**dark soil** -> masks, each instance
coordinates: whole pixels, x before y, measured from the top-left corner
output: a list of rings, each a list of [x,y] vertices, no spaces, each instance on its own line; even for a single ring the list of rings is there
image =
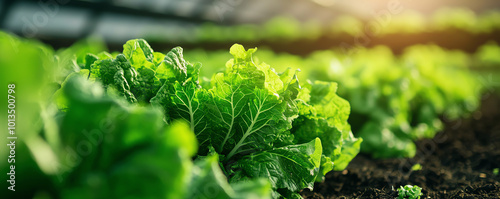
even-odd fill
[[[483,98],[481,108],[473,114],[471,118],[452,121],[445,121],[445,130],[432,139],[417,141],[418,153],[413,159],[375,159],[363,154],[357,156],[344,171],[330,172],[326,177],[325,182],[316,184],[314,191],[305,190],[301,193],[304,198],[394,198],[398,196],[396,189],[407,184],[416,185],[423,188],[423,198],[491,198],[500,199],[500,174],[494,174],[493,170],[500,167],[500,97],[496,95],[488,95]],[[422,165],[422,169],[414,172],[409,168],[418,163]]]

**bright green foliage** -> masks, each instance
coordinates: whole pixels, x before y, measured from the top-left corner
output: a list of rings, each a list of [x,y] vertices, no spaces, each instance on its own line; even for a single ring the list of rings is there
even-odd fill
[[[286,197],[305,188],[313,189],[314,182],[317,176],[321,160],[322,148],[320,139],[316,137],[316,139],[308,143],[297,145],[291,145],[261,152],[253,153],[240,159],[232,168],[237,169],[242,169],[242,171],[236,171],[235,176],[229,180],[234,182],[241,181],[245,181],[249,178],[262,177],[268,178],[276,192],[274,194],[275,199],[281,195]]]
[[[285,91],[284,84],[276,73],[264,65],[258,66],[251,61],[251,55],[255,49],[252,49],[247,52],[240,45],[236,45],[231,48],[231,53],[235,58],[226,64],[227,68],[226,72],[215,75],[212,81],[213,86],[209,91],[211,95],[208,111],[215,120],[215,124],[212,124],[216,129],[212,132],[211,139],[212,144],[218,152],[229,155],[226,158],[230,158],[237,154],[247,151],[272,148],[273,142],[279,137],[287,132],[291,125],[284,113],[286,104],[284,97],[279,95]]]
[[[245,50],[240,44],[231,46],[230,53],[234,58],[227,61],[225,71],[214,74],[211,80],[202,87],[199,82],[200,64],[192,64],[183,59],[182,48],[174,48],[165,55],[153,51],[144,40],[131,40],[125,44],[123,54],[119,54],[112,58],[95,55],[88,55],[89,61],[98,58],[90,66],[90,79],[103,82],[108,93],[124,97],[130,102],[148,102],[164,111],[163,120],[168,124],[178,119],[188,122],[191,131],[195,132],[199,147],[199,159],[204,159],[205,155],[220,157],[219,161],[231,184],[246,182],[250,179],[269,179],[273,192],[273,197],[298,197],[297,192],[305,188],[312,189],[314,181],[319,180],[331,169],[343,169],[359,151],[361,140],[353,137],[347,122],[349,114],[349,103],[336,95],[336,84],[324,82],[308,84],[302,89],[295,72],[289,69],[279,75],[267,63],[255,63],[252,56],[256,49]],[[226,189],[224,185],[220,184],[221,194],[231,196],[231,191]],[[304,126],[292,129],[292,125]],[[319,133],[311,133],[314,129],[318,129]],[[310,96],[302,99],[298,96]]]
[[[100,85],[92,84],[77,76],[71,76],[63,88],[64,94],[68,100],[68,108],[58,116],[60,123],[58,144],[50,143],[51,148],[58,158],[55,173],[46,173],[54,176],[54,181],[61,185],[61,193],[63,198],[158,198],[162,197],[179,198],[185,195],[191,172],[191,156],[196,153],[196,139],[184,123],[175,123],[165,130],[160,111],[141,107],[128,107],[120,101],[106,96]],[[76,161],[68,161],[67,156],[74,157]],[[56,134],[59,132],[43,132],[47,134]],[[35,151],[34,157],[43,152]]]
[[[348,66],[338,69],[337,73],[332,76],[346,87],[340,89],[341,94],[351,102],[352,108],[352,113],[355,117],[351,118],[350,122],[357,134],[364,139],[362,147],[362,151],[371,153],[377,157],[410,157],[414,155],[416,148],[411,140],[412,129],[410,126],[410,120],[409,103],[415,94],[411,88],[408,88],[409,83],[406,74],[408,71],[401,67],[397,67],[389,50],[384,48],[376,48],[374,53],[362,50],[355,54]],[[371,60],[369,66],[365,60]]]
[[[419,186],[405,185],[404,187],[400,186],[402,187],[398,188],[398,199],[420,199],[420,196],[424,194],[421,193],[422,188],[418,187]]]
[[[190,189],[201,190],[209,181],[221,187],[228,191],[233,189],[225,180],[213,182],[214,176],[220,176],[224,175],[217,164],[197,164],[194,168],[191,158],[197,151],[197,140],[187,124],[183,122],[174,121],[165,130],[161,112],[150,108],[138,107],[127,107],[118,101],[103,95],[101,88],[92,85],[80,78],[73,76],[63,88],[69,101],[68,108],[62,119],[61,134],[62,146],[70,147],[75,146],[78,153],[79,145],[87,139],[92,145],[90,154],[80,155],[82,159],[75,163],[61,161],[61,170],[55,174],[63,185],[62,198],[192,198]],[[249,196],[264,198],[270,194],[270,186],[264,182],[251,181],[238,185],[235,189],[246,188],[236,195],[232,192],[225,195],[218,195],[214,198],[245,198]],[[199,176],[195,170],[210,171],[210,176]],[[106,128],[99,127],[101,121],[107,121]],[[88,115],[93,115],[93,119],[83,119]],[[69,155],[63,152],[60,159]],[[54,149],[56,151],[65,151]]]
[[[299,116],[293,123],[293,130],[295,137],[295,141],[299,143],[306,142],[317,137],[321,138],[324,151],[322,161],[321,175],[324,175],[333,169],[338,170],[343,170],[359,151],[360,144],[362,140],[353,137],[350,126],[347,122],[350,111],[350,107],[348,102],[336,95],[337,88],[337,84],[326,82],[317,81],[313,84],[306,84],[299,95],[300,99],[298,104],[299,110]]]
[[[423,138],[430,138],[443,127],[440,117],[448,121],[465,116],[475,110],[479,103],[479,96],[483,88],[467,68],[471,60],[471,56],[459,51],[445,50],[433,45],[420,45],[410,47],[399,57],[394,56],[390,49],[383,47],[376,47],[371,49],[355,48],[350,51],[333,50],[325,51],[317,51],[305,58],[283,53],[277,54],[271,51],[259,51],[253,61],[258,63],[263,60],[279,69],[290,67],[294,69],[301,69],[299,80],[303,82],[308,78],[312,80],[335,81],[340,85],[338,90],[339,96],[349,101],[351,107],[349,119],[349,123],[354,134],[364,139],[361,150],[376,157],[412,157],[416,152],[416,147],[412,141]],[[207,56],[220,61],[213,60],[206,65],[201,72],[205,75],[217,70],[218,64],[224,61],[222,52],[201,53],[194,51],[189,53],[185,56],[195,60],[204,60]],[[311,127],[326,126],[321,120],[311,121],[311,114],[301,114],[309,118],[307,122],[297,125],[305,117],[300,117],[294,120],[293,129],[315,129],[317,135],[322,134],[320,129]],[[482,57],[486,60],[495,60],[490,55],[498,47],[491,44],[481,48],[476,57]],[[484,83],[494,84],[494,76],[488,73]],[[305,95],[311,88],[304,84],[300,95]],[[325,96],[325,94],[311,94],[311,96]],[[331,100],[336,104],[344,104],[340,101]],[[345,118],[340,110],[339,118]],[[328,146],[322,138],[322,143],[324,147]],[[302,138],[295,136],[295,141]],[[350,143],[356,144],[354,140]],[[342,143],[346,144],[347,140]]]
[[[306,59],[284,54],[277,55],[267,50],[257,60],[253,55],[257,49],[246,50],[240,45],[235,45],[229,50],[233,58],[228,61],[226,53],[216,56],[204,53],[211,59],[202,71],[201,64],[192,64],[184,59],[182,49],[178,47],[165,54],[156,52],[143,39],[131,40],[126,43],[122,54],[101,52],[101,47],[83,43],[69,49],[56,52],[36,42],[18,39],[0,32],[0,65],[2,69],[0,81],[3,85],[15,82],[18,99],[16,113],[24,116],[18,119],[18,159],[19,186],[27,189],[20,198],[30,198],[34,194],[47,192],[57,198],[266,198],[273,197],[300,198],[298,191],[305,188],[312,189],[314,182],[322,180],[327,171],[344,169],[360,149],[377,157],[406,157],[415,155],[413,140],[433,136],[442,126],[439,116],[451,119],[463,116],[477,108],[480,86],[465,72],[469,57],[459,51],[446,51],[434,46],[417,46],[406,50],[401,58],[397,58],[387,49],[379,47],[370,50],[361,49],[347,57],[340,57],[333,51],[316,52]],[[497,49],[491,44],[477,54],[477,59],[496,60],[489,55]],[[285,72],[279,73],[261,60],[269,61],[273,67],[279,67]],[[302,77],[287,67],[302,68]],[[349,102],[337,95],[337,85],[329,80],[339,81],[339,95],[346,98]],[[363,138],[354,138],[352,131]],[[2,162],[1,169],[9,166]],[[305,82],[307,78],[318,81]],[[4,86],[0,91],[7,93]]]
[[[106,78],[109,71],[116,73],[132,65],[124,55],[112,55],[105,53],[94,55],[85,55],[85,60],[93,64],[77,64],[74,72],[61,79],[58,72],[59,62],[52,51],[39,43],[22,40],[0,33],[0,48],[5,56],[1,58],[2,68],[1,81],[5,84],[16,83],[16,97],[19,97],[17,113],[25,116],[17,120],[19,124],[16,143],[16,192],[3,190],[1,195],[10,198],[32,198],[36,195],[52,198],[97,198],[192,198],[193,190],[205,191],[209,182],[216,187],[221,187],[227,194],[207,197],[224,199],[239,198],[270,198],[272,189],[270,184],[266,179],[246,180],[242,182],[228,184],[214,154],[193,163],[192,159],[198,152],[197,138],[185,121],[169,120],[169,125],[165,124],[163,111],[153,107],[130,104],[122,94],[126,91],[115,88],[116,82]],[[4,170],[11,165],[5,161],[0,167]],[[110,80],[106,86],[94,80]],[[102,69],[97,73],[96,65],[104,63]],[[145,53],[141,52],[135,55],[141,57]],[[141,63],[139,69],[148,64]],[[8,187],[6,182],[3,182],[4,187]],[[135,59],[138,64],[140,59]]]
[[[371,153],[375,157],[411,157],[415,155],[416,148],[412,141],[423,138],[432,138],[443,126],[439,117],[443,116],[448,120],[456,119],[474,111],[479,104],[480,88],[477,81],[465,70],[468,57],[464,53],[457,51],[445,51],[435,46],[414,46],[407,49],[401,58],[395,58],[388,48],[378,47],[368,50],[360,50],[350,57],[350,62],[345,63],[332,78],[342,84],[339,94],[349,100],[353,108],[350,122],[357,134],[364,139],[362,151]],[[449,57],[455,57],[451,61]]]
[[[122,95],[126,97],[128,101],[133,102],[139,101],[142,102],[148,102],[157,92],[161,84],[154,74],[158,73],[162,74],[162,70],[165,63],[159,60],[165,56],[161,54],[154,54],[149,45],[143,40],[129,40],[124,46],[124,54],[117,55],[114,59],[107,56],[99,56],[89,54],[86,58],[89,62],[85,63],[90,69],[90,78],[100,80],[104,85],[106,89],[110,85]],[[106,59],[95,59],[100,57],[104,57]]]
[[[226,64],[226,72],[215,75],[212,81],[213,86],[210,90],[212,104],[208,107],[216,122],[213,126],[215,130],[211,136],[211,142],[218,152],[226,155],[226,162],[236,157],[237,163],[231,166],[229,172],[237,172],[231,181],[248,178],[263,177],[270,179],[275,191],[282,189],[279,193],[286,196],[305,188],[312,189],[312,185],[318,173],[322,148],[319,138],[308,144],[292,145],[292,136],[289,131],[291,127],[291,121],[298,116],[294,101],[298,93],[298,83],[294,74],[286,73],[280,76],[273,71],[267,64],[256,65],[252,60],[253,49],[246,51],[239,45],[234,45],[229,52],[235,57]],[[245,156],[239,154],[250,154]]]

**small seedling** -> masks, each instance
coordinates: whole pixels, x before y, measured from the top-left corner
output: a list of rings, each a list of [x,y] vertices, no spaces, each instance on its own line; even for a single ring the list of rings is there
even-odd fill
[[[493,173],[495,176],[499,174],[499,168],[494,168],[493,171]]]
[[[404,187],[400,186],[402,187],[398,188],[398,199],[420,199],[420,196],[424,194],[421,193],[422,188],[418,187],[419,186],[405,185]]]

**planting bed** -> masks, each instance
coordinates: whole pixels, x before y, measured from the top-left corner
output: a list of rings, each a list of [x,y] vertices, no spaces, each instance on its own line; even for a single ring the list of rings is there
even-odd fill
[[[406,184],[417,185],[423,188],[423,198],[500,198],[500,174],[494,174],[493,170],[500,167],[500,97],[496,95],[485,95],[482,100],[482,106],[471,118],[446,122],[445,130],[433,139],[422,140],[417,142],[418,153],[413,159],[375,159],[363,154],[357,156],[344,171],[329,172],[324,183],[317,183],[313,192],[305,190],[300,194],[305,198],[397,198],[397,188]],[[422,166],[422,170],[411,170],[412,165],[418,163]]]

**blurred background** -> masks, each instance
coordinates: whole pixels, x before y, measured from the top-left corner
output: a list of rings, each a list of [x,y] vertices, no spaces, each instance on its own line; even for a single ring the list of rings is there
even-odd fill
[[[146,38],[156,50],[166,50],[179,45],[185,48],[201,47],[208,50],[221,49],[228,49],[230,45],[236,42],[251,46],[266,46],[277,52],[288,52],[293,54],[306,55],[315,50],[329,49],[336,46],[345,47],[357,46],[370,47],[378,45],[387,45],[397,54],[410,45],[433,43],[445,48],[456,49],[473,52],[481,45],[489,41],[500,41],[500,2],[496,0],[469,1],[465,0],[418,1],[402,0],[360,0],[356,1],[334,0],[255,0],[251,1],[237,0],[145,0],[141,1],[121,0],[2,0],[0,4],[0,26],[2,30],[25,37],[36,38],[57,48],[66,47],[83,38],[93,37],[102,39],[111,50],[121,50],[121,45],[129,39]]]

